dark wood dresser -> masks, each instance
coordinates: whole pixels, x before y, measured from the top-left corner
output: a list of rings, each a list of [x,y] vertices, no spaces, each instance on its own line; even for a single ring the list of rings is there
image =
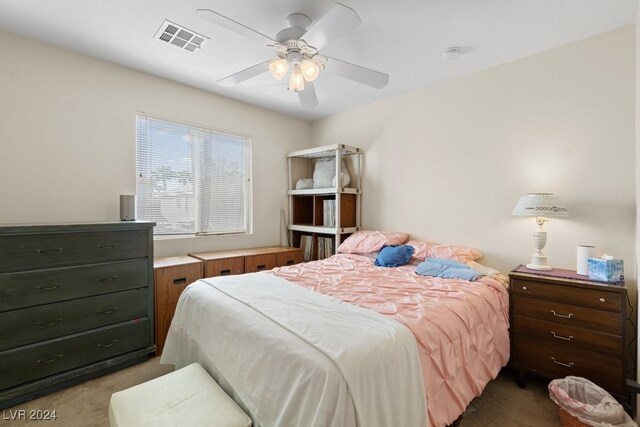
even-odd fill
[[[0,408],[6,408],[31,399],[146,360],[154,350],[153,315],[153,222],[115,222],[105,223],[62,225],[0,226]]]
[[[567,270],[555,270],[546,274],[558,274],[554,276],[523,272],[524,267],[519,267],[510,273],[510,320],[511,354],[510,365],[516,369],[519,385],[524,388],[526,371],[551,379],[573,375],[587,378],[608,391],[621,402],[626,403],[628,399],[625,376],[625,364],[627,304],[627,291],[623,284],[605,284],[576,278],[575,272]]]

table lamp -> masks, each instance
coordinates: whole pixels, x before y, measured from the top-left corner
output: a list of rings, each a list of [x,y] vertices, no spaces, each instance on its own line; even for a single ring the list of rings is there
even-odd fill
[[[552,193],[530,193],[525,196],[520,198],[511,214],[518,216],[535,216],[538,227],[533,236],[535,252],[532,256],[531,263],[526,265],[527,268],[537,270],[550,270],[553,268],[547,263],[547,259],[542,250],[546,244],[547,234],[542,228],[548,217],[570,217],[567,209],[563,204],[561,199]]]

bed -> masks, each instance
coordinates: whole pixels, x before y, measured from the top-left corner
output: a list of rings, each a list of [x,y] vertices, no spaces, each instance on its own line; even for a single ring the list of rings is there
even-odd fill
[[[277,268],[266,272],[200,280],[189,286],[180,298],[161,360],[179,367],[198,361],[254,420],[254,425],[334,426],[367,425],[445,426],[456,420],[509,359],[507,282],[503,276],[490,273],[476,281],[419,276],[415,272],[416,262],[396,267],[379,267],[374,264],[375,253],[340,253],[324,260]],[[439,254],[472,262],[453,247],[438,246]]]

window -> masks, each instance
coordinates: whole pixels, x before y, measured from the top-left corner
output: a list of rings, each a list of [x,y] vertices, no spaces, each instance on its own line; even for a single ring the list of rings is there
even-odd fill
[[[156,222],[155,235],[247,233],[251,231],[251,212],[250,138],[210,130],[138,115],[136,121],[137,218]]]

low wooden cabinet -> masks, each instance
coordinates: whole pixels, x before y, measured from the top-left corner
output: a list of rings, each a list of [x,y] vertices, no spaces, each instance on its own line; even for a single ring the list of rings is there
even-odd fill
[[[154,259],[154,284],[155,306],[155,342],[157,347],[156,355],[161,355],[168,332],[177,304],[179,298],[183,290],[191,283],[203,277],[203,265],[202,261],[188,256],[175,256],[177,257],[158,258]]]
[[[552,379],[571,375],[585,377],[607,390],[620,401],[626,402],[628,398],[625,378],[626,318],[626,287],[619,285],[613,285],[572,278],[556,277],[522,272],[520,267],[510,273],[511,366],[517,370],[519,386],[524,387],[525,373],[529,372]],[[571,276],[573,272],[565,270],[554,270],[563,276]]]
[[[202,260],[204,265],[204,277],[210,277],[237,274],[248,273],[272,269],[276,267],[296,264],[302,262],[302,251],[300,248],[281,246],[272,246],[255,248],[235,250],[193,253],[189,254],[189,256]]]

